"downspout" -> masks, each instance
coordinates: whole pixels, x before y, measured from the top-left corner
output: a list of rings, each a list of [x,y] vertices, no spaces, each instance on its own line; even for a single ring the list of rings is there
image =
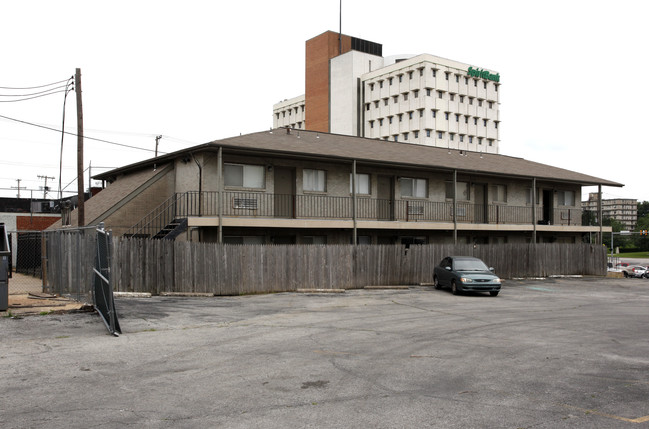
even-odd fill
[[[198,216],[200,217],[202,213],[202,167],[195,157],[192,151],[190,153],[199,170],[198,191],[199,192],[198,201],[199,206],[198,209]],[[202,240],[202,236],[201,229],[199,229],[199,235],[198,239],[200,243]],[[187,216],[191,215],[190,214],[190,209],[188,203],[187,212]]]
[[[532,186],[532,212],[533,232],[532,243],[536,244],[537,240],[537,221],[536,216],[537,212],[536,207],[536,179],[534,176]]]
[[[457,170],[455,169],[453,173],[453,212],[454,230],[453,237],[455,246],[456,244],[457,246]]]
[[[218,217],[219,221],[218,226],[218,243],[221,244],[223,237],[223,188],[223,160],[222,147],[219,147],[218,151],[217,172],[218,211]]]
[[[352,207],[353,229],[353,244],[356,245],[357,243],[357,206],[356,183],[356,168],[357,164],[355,159],[352,166]]]

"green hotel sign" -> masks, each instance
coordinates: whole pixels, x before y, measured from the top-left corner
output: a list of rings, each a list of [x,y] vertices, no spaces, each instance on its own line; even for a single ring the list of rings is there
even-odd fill
[[[484,79],[493,81],[498,82],[500,81],[500,77],[499,73],[493,74],[486,70],[477,68],[469,67],[467,74],[468,76],[482,78]]]

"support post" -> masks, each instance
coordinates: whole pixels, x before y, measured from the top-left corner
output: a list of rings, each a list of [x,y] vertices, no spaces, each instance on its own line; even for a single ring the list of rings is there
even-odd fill
[[[80,68],[76,68],[75,77],[75,87],[77,111],[77,172],[78,194],[78,205],[77,209],[78,219],[78,227],[85,226],[84,186],[83,167],[84,163],[83,150],[83,121],[82,98],[81,73]]]
[[[534,176],[532,183],[532,191],[531,195],[532,201],[532,214],[533,230],[533,234],[532,241],[535,245],[536,244],[537,240],[537,221],[536,198],[537,200],[536,193],[536,179]]]
[[[454,227],[453,236],[454,244],[457,244],[458,239],[457,232],[457,170],[453,170],[453,217]]]
[[[223,190],[224,186],[223,181],[223,158],[222,147],[219,147],[218,151],[217,170],[217,178],[218,200],[218,217],[219,221],[218,228],[218,242],[220,245],[223,241]]]
[[[602,187],[601,185],[602,184],[598,185],[598,213],[599,225],[598,244],[601,245],[603,244],[603,219],[602,198]]]
[[[357,178],[356,175],[356,171],[357,163],[354,159],[352,166],[352,206],[353,228],[353,244],[356,245],[357,243],[357,203],[356,182]]]

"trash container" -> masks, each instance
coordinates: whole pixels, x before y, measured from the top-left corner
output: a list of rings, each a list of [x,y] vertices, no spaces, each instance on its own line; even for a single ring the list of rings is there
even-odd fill
[[[7,232],[4,223],[0,223],[0,311],[7,311],[8,307],[8,272],[9,260],[11,252],[9,245]]]

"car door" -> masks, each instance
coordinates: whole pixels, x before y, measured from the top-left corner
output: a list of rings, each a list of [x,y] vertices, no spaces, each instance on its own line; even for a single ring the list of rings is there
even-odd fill
[[[452,267],[452,258],[447,257],[442,260],[440,264],[440,268],[438,275],[438,279],[441,285],[450,285],[451,273],[446,267]]]

